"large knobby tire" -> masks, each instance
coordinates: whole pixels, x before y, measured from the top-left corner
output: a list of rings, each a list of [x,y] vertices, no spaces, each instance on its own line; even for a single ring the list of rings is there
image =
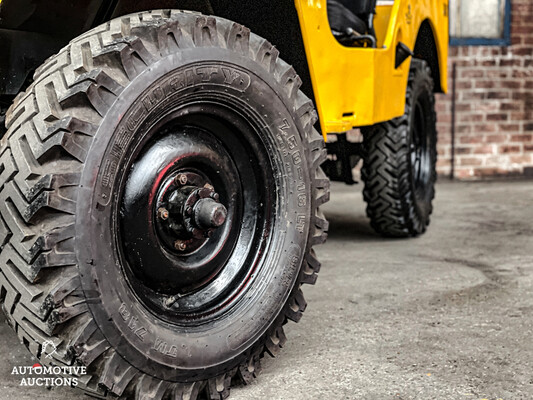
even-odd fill
[[[27,91],[18,96],[7,114],[7,133],[1,145],[0,286],[4,312],[23,344],[45,365],[87,365],[88,374],[80,378],[80,388],[93,395],[143,399],[227,398],[232,380],[249,383],[259,371],[263,354],[276,355],[286,341],[282,326],[289,320],[298,321],[306,307],[300,285],[314,283],[320,266],[311,247],[326,239],[327,224],[318,207],[329,199],[329,182],[319,167],[326,157],[322,138],[313,127],[317,117],[311,102],[298,90],[301,82],[293,69],[279,58],[275,47],[237,23],[195,13],[165,10],[128,15],[96,28],[79,37],[40,67]],[[154,199],[168,205],[167,214]],[[42,346],[50,340],[55,346]]]
[[[424,60],[412,59],[406,97],[405,115],[397,118],[362,130],[364,137],[364,161],[362,171],[362,178],[365,184],[363,195],[367,205],[367,214],[371,221],[372,227],[379,233],[388,237],[412,237],[424,233],[429,224],[432,211],[432,203],[435,193],[437,149],[437,138],[435,104],[431,71]]]

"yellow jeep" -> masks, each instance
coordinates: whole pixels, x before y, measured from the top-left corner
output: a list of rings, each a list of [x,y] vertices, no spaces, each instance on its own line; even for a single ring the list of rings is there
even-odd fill
[[[128,399],[226,399],[233,382],[249,383],[258,373],[263,355],[276,356],[286,341],[283,327],[288,320],[298,322],[307,306],[300,286],[315,283],[320,266],[312,247],[325,241],[329,225],[318,208],[329,199],[329,178],[353,184],[352,168],[363,158],[364,195],[373,227],[384,235],[404,237],[422,234],[428,225],[434,191],[436,151],[434,92],[445,92],[448,31],[447,0],[298,0],[292,1],[172,0],[54,0],[0,0],[0,164],[0,288],[5,316],[25,345],[44,367],[81,365],[82,370],[63,370],[62,381],[97,397],[116,396]],[[361,127],[363,143],[348,142],[345,132]]]

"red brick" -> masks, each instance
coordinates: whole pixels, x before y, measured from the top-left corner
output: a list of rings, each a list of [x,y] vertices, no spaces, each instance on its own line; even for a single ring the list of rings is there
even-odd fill
[[[472,132],[472,126],[470,125],[458,125],[456,128],[456,132],[460,134],[467,134]]]
[[[475,88],[489,89],[495,87],[495,82],[493,81],[476,81],[475,84]]]
[[[498,113],[496,114],[487,114],[486,117],[487,121],[504,121],[508,120],[509,117],[508,114],[502,113]]]
[[[472,147],[471,147],[460,146],[455,148],[455,154],[460,155],[464,155],[471,154],[472,152]]]
[[[466,112],[471,111],[472,107],[473,106],[469,103],[464,103],[462,104],[456,104],[455,111],[458,112]]]
[[[498,152],[501,153],[505,154],[508,153],[517,153],[521,151],[521,147],[518,145],[504,145],[498,147]]]
[[[483,114],[462,114],[458,116],[459,118],[457,119],[461,122],[478,122],[483,120]]]
[[[476,177],[482,178],[483,177],[489,177],[498,176],[499,172],[498,168],[478,168],[473,170],[473,175]]]
[[[482,145],[484,146],[479,146],[474,148],[474,154],[492,154],[494,153],[493,149],[493,145]]]
[[[494,133],[498,131],[498,127],[496,124],[492,123],[493,124],[477,124],[473,126],[474,133],[475,132],[480,134],[489,133]]]
[[[473,169],[471,168],[457,168],[455,171],[455,177],[459,179],[468,179],[472,177],[473,175]]]
[[[502,143],[506,142],[507,138],[507,136],[505,135],[490,135],[485,137],[487,143]]]
[[[533,131],[533,123],[531,122],[527,122],[529,123],[525,123],[523,128],[525,132],[529,132]]]
[[[499,86],[500,87],[507,89],[518,89],[522,86],[522,82],[518,80],[514,80],[512,81],[500,81]]]
[[[493,92],[471,92],[468,91],[464,92],[460,92],[460,96],[462,100],[481,100],[487,98],[491,98],[487,96]],[[504,97],[507,98],[509,97]]]
[[[460,90],[471,89],[472,87],[472,82],[468,81],[460,81],[456,82],[456,90]]]
[[[465,70],[461,71],[460,75],[462,79],[463,78],[481,78],[484,76],[484,72],[480,69],[476,68],[477,69]]]
[[[510,161],[515,164],[528,164],[532,162],[532,156],[530,155],[514,155],[510,156]]]
[[[500,109],[503,111],[518,111],[522,109],[522,103],[509,103],[501,102],[500,105]]]
[[[510,119],[514,121],[517,121],[526,119],[527,113],[525,112],[512,112],[510,115]]]
[[[459,138],[460,143],[463,144],[473,144],[482,143],[483,141],[483,136],[479,135],[477,136],[463,136]]]
[[[523,134],[519,135],[512,135],[511,138],[511,142],[531,142],[533,139],[533,135],[531,134]]]
[[[491,99],[507,99],[511,98],[511,93],[506,91],[499,91],[501,92],[495,91],[491,91],[486,93],[486,98]]]
[[[507,123],[505,124],[501,124],[499,125],[500,131],[505,132],[518,132],[520,129],[520,125],[516,123]]]
[[[482,161],[481,158],[471,157],[458,157],[458,165],[461,166],[478,166],[482,165]]]
[[[488,112],[495,112],[500,110],[500,101],[496,100],[488,100],[486,101],[473,103],[473,107],[474,111],[487,113]]]

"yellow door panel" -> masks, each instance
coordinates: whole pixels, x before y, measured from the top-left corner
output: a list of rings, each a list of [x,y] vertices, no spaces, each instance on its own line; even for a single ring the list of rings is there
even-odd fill
[[[401,41],[413,50],[419,29],[423,21],[429,20],[437,45],[441,77],[441,88],[446,93],[447,83],[448,23],[447,0],[397,0],[392,4],[378,6],[375,21],[375,27],[378,39],[378,48],[346,47],[337,42],[331,32],[328,20],[326,0],[295,0],[300,22],[318,111],[323,134],[345,132],[355,127],[370,125],[400,116],[404,113],[406,88],[409,70],[409,59],[398,68],[395,68],[396,45]]]

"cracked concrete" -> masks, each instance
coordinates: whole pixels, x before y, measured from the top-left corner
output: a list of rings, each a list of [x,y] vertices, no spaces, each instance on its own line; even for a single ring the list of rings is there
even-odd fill
[[[489,183],[439,183],[433,220],[428,233],[418,239],[402,240],[382,239],[372,231],[365,216],[359,188],[333,184],[332,201],[324,208],[331,225],[330,241],[317,250],[323,265],[316,287],[304,287],[309,306],[301,322],[287,325],[288,342],[276,361],[265,357],[262,375],[252,385],[232,389],[232,399],[239,400],[263,398],[288,400],[315,399],[423,399],[510,400],[533,399],[533,181],[501,181]],[[5,360],[0,366],[0,399],[24,399],[45,398],[61,400],[83,398],[74,390],[21,389],[10,371],[16,365],[31,365],[33,361],[10,328],[3,324],[0,328],[0,350]]]

